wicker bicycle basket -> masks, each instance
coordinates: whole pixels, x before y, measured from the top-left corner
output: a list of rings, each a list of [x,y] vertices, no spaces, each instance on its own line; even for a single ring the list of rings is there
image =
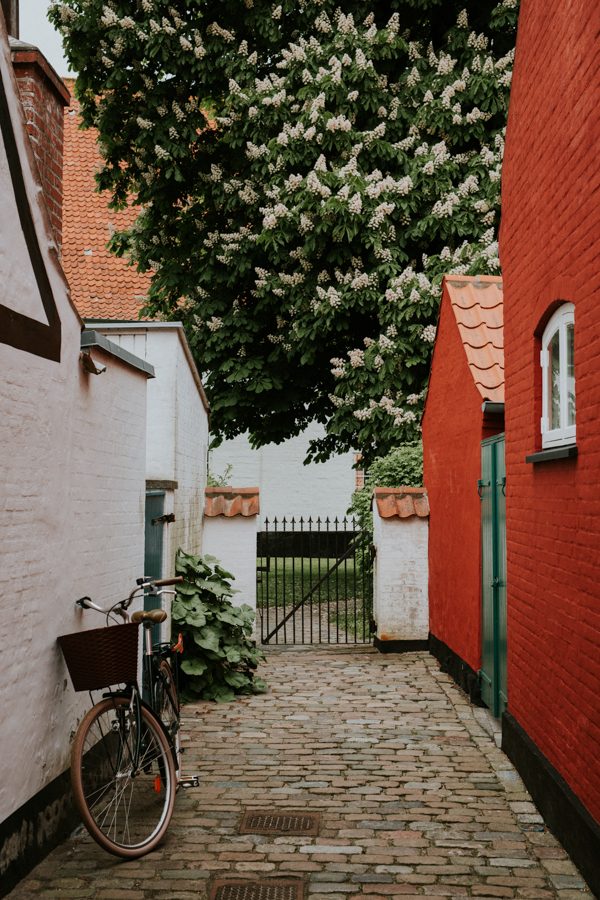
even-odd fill
[[[58,641],[65,659],[75,691],[91,691],[121,683],[134,683],[137,679],[139,625],[130,623],[108,626],[60,636]]]

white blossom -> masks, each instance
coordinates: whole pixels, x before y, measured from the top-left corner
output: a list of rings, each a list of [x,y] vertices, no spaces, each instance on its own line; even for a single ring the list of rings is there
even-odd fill
[[[329,131],[342,131],[347,132],[351,130],[352,125],[349,119],[348,119],[342,114],[338,116],[329,118],[326,123],[326,129]]]
[[[362,209],[362,198],[359,193],[355,193],[349,201],[348,206],[350,212],[357,215],[361,213]]]
[[[214,23],[209,24],[206,30],[207,34],[222,38],[226,43],[230,43],[234,41],[234,37],[233,33],[221,27],[217,22],[212,22]]]
[[[383,202],[377,206],[369,221],[369,228],[376,229],[382,224],[386,216],[390,215],[395,210],[396,206],[394,203],[388,202]]]
[[[349,361],[352,368],[358,368],[364,366],[364,351],[359,349],[355,349],[348,352]]]

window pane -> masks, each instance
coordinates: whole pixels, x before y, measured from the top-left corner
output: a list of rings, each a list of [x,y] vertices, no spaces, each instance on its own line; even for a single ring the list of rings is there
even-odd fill
[[[552,338],[548,347],[549,357],[549,383],[548,387],[549,405],[549,426],[551,430],[559,428],[561,425],[560,418],[560,334],[557,330]]]
[[[567,425],[575,425],[575,414],[576,410],[575,401],[575,382],[574,359],[574,325],[570,322],[567,326]]]

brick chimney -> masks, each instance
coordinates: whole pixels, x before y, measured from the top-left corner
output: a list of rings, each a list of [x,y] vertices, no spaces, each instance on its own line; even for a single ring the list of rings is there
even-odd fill
[[[1,0],[1,5],[5,20],[6,27],[8,35],[17,38],[19,37],[19,0]]]
[[[64,107],[69,106],[70,96],[68,89],[37,47],[11,37],[10,42],[13,64],[31,142],[49,215],[59,252],[62,245],[63,169]]]

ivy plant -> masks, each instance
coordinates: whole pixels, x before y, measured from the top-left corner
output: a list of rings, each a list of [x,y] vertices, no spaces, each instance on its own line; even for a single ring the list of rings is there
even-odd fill
[[[174,633],[183,633],[185,651],[182,664],[182,699],[201,699],[225,702],[233,700],[236,695],[263,693],[268,689],[265,681],[255,675],[255,670],[264,657],[252,639],[254,612],[249,605],[234,606],[230,599],[236,591],[231,586],[232,574],[223,569],[216,558],[208,555],[202,557],[191,555],[179,550],[176,561],[176,572],[185,579],[177,588],[177,595],[172,607],[172,625]]]

